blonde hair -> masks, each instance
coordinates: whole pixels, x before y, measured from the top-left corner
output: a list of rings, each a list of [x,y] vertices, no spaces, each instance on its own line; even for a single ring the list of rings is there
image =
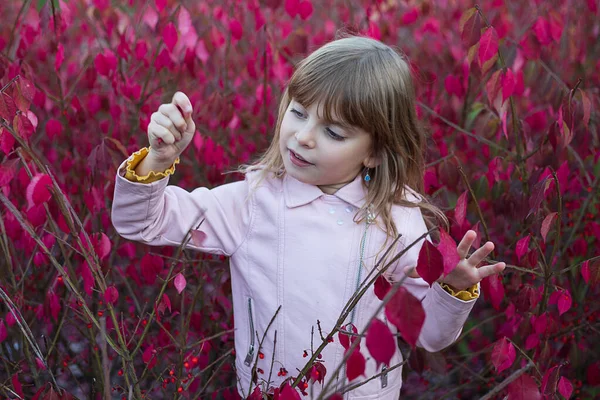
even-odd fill
[[[279,147],[280,128],[285,113],[292,99],[307,107],[318,102],[322,104],[326,120],[332,120],[333,113],[349,125],[358,127],[371,134],[373,146],[372,153],[380,161],[379,165],[371,170],[365,204],[354,220],[358,223],[365,219],[369,205],[381,221],[388,237],[395,238],[398,232],[391,215],[392,203],[410,207],[418,207],[447,223],[447,219],[441,210],[428,202],[424,193],[423,177],[425,166],[425,133],[418,123],[415,107],[415,94],[409,65],[403,56],[389,46],[371,38],[352,36],[335,40],[319,48],[299,63],[282,95],[273,139],[269,148],[255,164],[241,168],[241,172],[246,173],[253,170],[262,170],[262,179],[269,173],[281,178],[285,173],[283,161]],[[416,203],[407,199],[407,187],[418,194]]]

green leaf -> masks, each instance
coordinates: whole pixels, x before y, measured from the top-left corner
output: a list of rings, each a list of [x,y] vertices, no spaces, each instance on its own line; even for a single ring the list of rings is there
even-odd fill
[[[36,5],[36,10],[39,12],[47,2],[47,0],[37,0]]]

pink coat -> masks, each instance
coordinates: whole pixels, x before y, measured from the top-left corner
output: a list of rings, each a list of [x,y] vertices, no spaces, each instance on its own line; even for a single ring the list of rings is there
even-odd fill
[[[361,244],[366,225],[353,223],[354,212],[364,204],[365,190],[359,178],[339,190],[333,195],[324,194],[320,189],[286,176],[282,179],[268,178],[255,188],[258,172],[247,174],[245,180],[210,189],[200,188],[190,192],[175,186],[168,186],[168,177],[149,184],[131,182],[117,174],[112,213],[112,220],[117,232],[125,238],[156,246],[179,246],[189,229],[198,228],[207,235],[199,247],[189,244],[190,248],[204,252],[230,256],[230,262],[234,312],[236,363],[240,394],[247,397],[251,382],[251,370],[258,353],[258,337],[262,337],[278,306],[282,306],[260,349],[265,357],[258,360],[258,367],[264,371],[257,379],[267,381],[273,352],[275,361],[271,385],[277,387],[283,378],[276,375],[283,366],[293,377],[306,361],[302,354],[311,349],[311,329],[315,329],[315,348],[320,342],[317,325],[319,319],[324,335],[332,329],[343,307],[356,288]],[[432,352],[441,350],[456,341],[476,300],[463,301],[449,294],[436,283],[431,287],[422,279],[407,278],[403,285],[422,302],[427,317],[417,344]],[[401,368],[396,368],[382,377],[375,379],[346,395],[345,399],[397,399],[401,386]],[[394,206],[392,212],[397,228],[402,235],[400,249],[427,231],[419,209]],[[385,233],[374,224],[367,231],[361,275],[364,279],[380,252]],[[360,333],[380,302],[370,288],[357,306],[353,321]],[[405,266],[416,266],[420,243],[407,253],[387,272],[388,280],[401,280]],[[335,335],[335,341],[325,348],[322,359],[330,374],[340,362],[344,351]],[[379,372],[363,341],[361,349],[367,361],[367,378]],[[391,366],[402,361],[402,354],[396,350]],[[315,383],[312,398],[316,398],[322,386]],[[343,370],[336,383],[343,386],[345,374]],[[278,334],[274,350],[274,331]],[[365,377],[358,377],[353,383],[361,381]],[[386,321],[383,312],[378,318]]]

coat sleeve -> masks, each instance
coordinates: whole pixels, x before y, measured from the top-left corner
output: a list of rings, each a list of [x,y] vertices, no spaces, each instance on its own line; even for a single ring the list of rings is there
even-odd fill
[[[155,246],[169,245],[178,246],[182,244],[191,229],[199,231],[194,240],[189,242],[187,247],[212,254],[232,255],[244,241],[250,229],[253,201],[249,193],[247,180],[223,185],[212,189],[198,188],[190,192],[176,186],[168,186],[169,176],[151,183],[138,183],[127,180],[121,174],[125,166],[124,162],[117,172],[111,216],[113,225],[118,233],[124,238]]]
[[[420,300],[425,312],[425,321],[416,345],[432,352],[437,352],[452,344],[459,336],[466,320],[475,303],[476,299],[466,301],[452,295],[445,290],[436,281],[431,287],[424,279],[406,277],[403,283],[404,287],[413,295]],[[402,236],[399,242],[399,249],[404,249],[415,241],[427,231],[420,209],[403,207],[399,216],[403,222],[399,227],[405,227],[399,229]],[[404,270],[408,267],[416,267],[419,253],[424,241],[431,239],[427,238],[419,241],[404,254],[393,267],[388,277],[393,281],[399,281],[405,277]]]

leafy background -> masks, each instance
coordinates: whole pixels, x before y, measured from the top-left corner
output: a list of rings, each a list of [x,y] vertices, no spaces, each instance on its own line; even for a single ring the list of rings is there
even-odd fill
[[[489,1],[479,6],[467,0],[351,1],[332,0],[325,5],[307,0],[234,1],[138,0],[12,0],[0,2],[0,200],[0,391],[6,398],[68,398],[235,398],[229,277],[225,260],[168,248],[150,248],[123,240],[113,231],[109,215],[116,168],[130,153],[147,144],[145,132],[151,113],[177,90],[185,91],[193,101],[198,132],[171,182],[190,189],[200,185],[217,185],[240,177],[221,174],[253,159],[269,142],[280,92],[296,61],[343,30],[365,34],[399,47],[411,60],[418,91],[418,112],[431,133],[425,187],[451,220],[451,234],[456,240],[469,228],[498,244],[494,258],[510,264],[501,278],[482,281],[482,294],[458,342],[439,354],[412,350],[403,388],[403,398],[594,398],[600,394],[599,332],[600,228],[600,149],[598,131],[600,28],[597,0],[543,1]]]

